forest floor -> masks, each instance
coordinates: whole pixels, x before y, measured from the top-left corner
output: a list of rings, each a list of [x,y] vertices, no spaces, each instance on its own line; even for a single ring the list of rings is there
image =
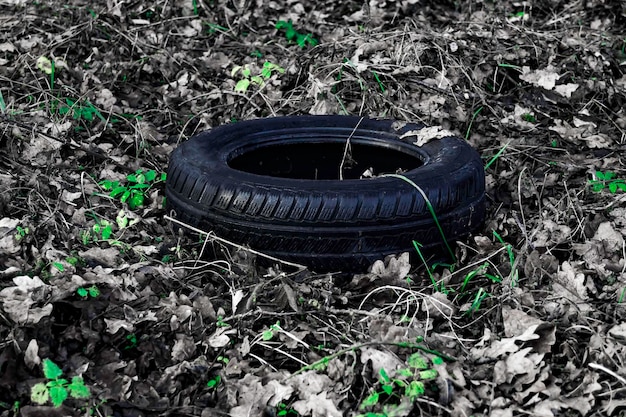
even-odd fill
[[[447,416],[626,416],[626,55],[626,7],[624,3],[598,0],[537,2],[389,0],[319,2],[243,0],[50,1],[0,0],[0,417],[9,416]],[[199,256],[206,246],[218,243],[179,236],[164,215],[164,178],[171,150],[197,132],[240,120],[294,114],[347,114],[421,122],[465,138],[484,158],[488,200],[488,218],[480,231],[457,245],[457,263],[429,271],[402,255],[363,274],[337,281],[332,274],[310,274],[300,281],[277,268],[259,268],[245,251],[226,248],[213,260]]]

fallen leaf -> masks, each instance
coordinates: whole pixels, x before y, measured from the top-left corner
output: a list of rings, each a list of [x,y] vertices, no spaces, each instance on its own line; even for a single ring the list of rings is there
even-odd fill
[[[574,92],[579,88],[579,84],[568,83],[567,84],[557,85],[554,89],[554,91],[560,95],[565,97],[567,98],[571,98],[573,92]]]
[[[513,337],[521,335],[531,326],[537,326],[544,322],[527,314],[520,310],[514,309],[507,306],[502,306],[502,313],[504,329],[504,333],[506,337]]]
[[[615,252],[621,252],[624,243],[624,239],[621,233],[616,230],[611,222],[604,222],[599,225],[597,230],[593,237],[593,239],[597,241],[602,242],[609,255]]]
[[[531,70],[529,66],[522,66],[522,73],[519,77],[523,80],[532,84],[543,88],[547,90],[551,90],[555,88],[556,82],[560,77],[555,71],[555,68],[549,65],[546,69]]]
[[[188,359],[192,357],[196,350],[195,342],[193,337],[183,334],[176,334],[176,340],[172,348],[171,355],[172,361],[176,362],[180,362]]]
[[[218,327],[214,333],[209,337],[208,342],[209,346],[216,348],[222,348],[226,346],[230,343],[230,339],[229,334],[236,334],[236,331],[223,327]]]
[[[440,126],[429,126],[421,129],[408,131],[400,136],[401,139],[410,138],[416,146],[422,146],[431,141],[437,139],[442,139],[440,138],[455,136],[453,132],[444,129]]]
[[[38,323],[44,317],[49,316],[52,312],[53,308],[52,304],[46,304],[51,292],[51,287],[43,282],[39,277],[18,276],[13,279],[16,286],[6,288],[0,291],[0,300],[4,310],[12,320],[21,325]],[[33,307],[34,304],[40,305],[45,303],[42,307]]]
[[[565,291],[559,291],[559,295],[567,297],[576,301],[588,300],[587,289],[585,285],[585,276],[582,272],[577,272],[574,267],[578,264],[573,265],[566,261],[564,261],[558,271],[555,282],[555,293],[560,285]]]
[[[626,344],[626,322],[623,322],[618,325],[613,326],[610,330],[609,328],[608,334],[614,338],[618,341],[623,344]]]
[[[0,221],[0,255],[10,255],[18,253],[20,251],[20,247],[19,243],[15,238],[16,229],[20,223],[19,219],[3,218]]]
[[[360,361],[364,364],[371,360],[372,372],[372,377],[377,378],[381,370],[383,369],[389,373],[394,373],[396,369],[397,369],[405,365],[398,357],[398,356],[388,351],[384,351],[369,347],[361,349]]]
[[[31,369],[37,366],[41,363],[41,359],[38,354],[39,352],[39,348],[38,343],[36,339],[31,339],[25,351],[24,356],[24,363]]]

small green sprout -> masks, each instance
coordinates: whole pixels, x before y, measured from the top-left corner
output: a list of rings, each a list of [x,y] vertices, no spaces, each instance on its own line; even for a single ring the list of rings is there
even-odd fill
[[[525,113],[521,115],[522,120],[532,123],[536,123],[536,118],[533,114],[529,113]]]
[[[131,333],[126,336],[126,346],[122,349],[127,350],[132,349],[138,346],[137,345],[138,340],[136,335],[137,334]]]
[[[230,30],[229,29],[223,26],[213,23],[204,23],[208,28],[207,30],[207,34],[212,35],[218,32],[222,33],[226,33]]]
[[[278,417],[299,416],[298,412],[292,408],[285,404],[281,402],[276,407],[276,414],[274,414]]]
[[[107,221],[105,220],[101,220],[100,222],[95,224],[92,228],[93,232],[96,236],[99,235],[102,239],[103,240],[109,240],[112,234],[112,228],[111,224]]]
[[[106,119],[96,107],[87,100],[82,101],[78,101],[68,97],[64,99],[65,104],[59,104],[59,102],[55,100],[52,107],[58,111],[59,115],[63,116],[71,113],[74,120],[85,120],[90,122],[97,118],[106,123]]]
[[[140,169],[134,173],[126,176],[127,184],[123,185],[118,181],[104,180],[98,183],[105,191],[109,191],[109,196],[118,199],[123,203],[127,203],[130,209],[133,210],[143,205],[147,191],[155,184],[166,180],[166,173],[162,173],[159,177],[155,170],[149,170],[145,172]]]
[[[82,377],[74,376],[70,383],[67,379],[61,378],[63,372],[51,359],[43,359],[43,370],[45,378],[48,379],[48,383],[38,383],[31,387],[31,400],[37,404],[42,405],[46,403],[50,400],[56,408],[60,407],[68,397],[79,399],[88,399],[91,394],[89,389],[84,383]]]
[[[0,408],[7,410],[11,410],[13,413],[13,415],[18,415],[21,405],[20,401],[14,401],[12,405],[6,402],[0,401]]]
[[[253,75],[252,70],[248,64],[241,66],[236,66],[232,69],[231,74],[233,77],[239,73],[241,75],[242,79],[237,82],[234,89],[239,92],[244,93],[249,89],[250,85],[256,85],[260,87],[264,86],[266,81],[270,79],[276,72],[281,74],[285,72],[284,68],[283,68],[278,65],[268,61],[266,61],[263,66],[259,74]]]
[[[206,384],[208,388],[213,389],[218,387],[221,382],[221,376],[217,375],[216,376],[210,379]]]
[[[30,229],[27,227],[16,226],[16,232],[15,237],[16,241],[19,241],[23,239],[26,235],[30,233]]]
[[[622,179],[616,178],[616,173],[609,171],[604,172],[600,171],[595,171],[595,178],[588,181],[589,184],[594,192],[600,192],[606,188],[612,193],[615,193],[619,190],[626,191],[626,182]]]
[[[77,293],[80,297],[85,298],[91,297],[92,298],[96,298],[100,295],[100,291],[96,285],[93,285],[89,287],[81,287],[77,289]]]
[[[216,325],[218,327],[225,327],[223,328],[231,327],[230,324],[229,324],[225,322],[224,321],[222,316],[218,316],[217,318]]]
[[[54,89],[55,73],[55,62],[44,56],[40,56],[37,60],[36,65],[39,70],[50,76],[50,90]]]
[[[286,22],[281,20],[276,23],[275,28],[278,30],[284,30],[286,39],[291,42],[294,41],[302,48],[306,47],[308,45],[315,47],[319,42],[309,34],[304,35],[300,33],[294,28],[291,19]]]
[[[276,323],[270,326],[268,330],[264,331],[262,335],[262,339],[265,341],[269,341],[270,340],[274,337],[275,333],[280,331],[281,330],[280,325],[280,321],[277,321]]]
[[[383,413],[369,412],[365,414],[360,414],[356,417],[382,416],[393,415],[393,411],[401,403],[403,399],[407,399],[410,403],[414,403],[420,396],[424,395],[426,386],[425,383],[438,377],[438,372],[432,368],[428,360],[418,352],[410,355],[407,359],[407,368],[402,368],[397,370],[394,378],[390,377],[384,368],[379,371],[379,381],[380,389],[374,389],[361,403],[359,407],[362,410],[368,408],[374,408],[383,405]],[[440,365],[444,361],[439,357],[435,357],[431,360],[433,365]]]

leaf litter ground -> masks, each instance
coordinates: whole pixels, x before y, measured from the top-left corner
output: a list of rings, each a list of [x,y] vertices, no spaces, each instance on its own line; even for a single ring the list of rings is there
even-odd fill
[[[624,188],[626,65],[626,9],[617,2],[438,2],[392,1],[309,3],[187,1],[90,4],[0,0],[0,127],[0,415],[204,416],[223,415],[355,416],[468,415],[623,415],[626,409],[626,194]],[[487,222],[479,233],[457,246],[458,263],[428,271],[402,254],[373,266],[370,273],[345,278],[258,267],[251,253],[224,246],[209,237],[201,241],[177,234],[164,216],[162,183],[130,181],[144,174],[153,179],[165,171],[173,147],[196,133],[227,122],[288,114],[357,114],[423,122],[433,127],[433,137],[446,130],[467,139],[484,157],[490,206]],[[33,386],[45,392],[43,364],[52,361],[62,373],[61,390],[74,378],[88,386],[89,399],[65,396],[60,407],[32,402]],[[116,184],[113,198],[103,184]]]

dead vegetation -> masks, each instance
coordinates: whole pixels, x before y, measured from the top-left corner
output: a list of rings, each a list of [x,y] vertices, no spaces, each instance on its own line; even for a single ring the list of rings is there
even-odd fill
[[[514,416],[623,415],[626,409],[626,217],[624,183],[626,69],[625,8],[617,2],[592,1],[496,2],[308,2],[218,1],[68,2],[0,0],[0,359],[0,415],[202,416],[225,415],[353,416],[468,415]],[[195,133],[228,122],[274,115],[305,114],[358,114],[423,122],[464,136],[485,158],[490,214],[481,233],[459,244],[457,264],[428,271],[421,265],[409,265],[405,254],[373,267],[371,272],[338,283],[331,275],[292,275],[277,268],[259,269],[248,252],[227,250],[211,239],[199,241],[176,235],[164,217],[161,177],[173,147]],[[68,398],[59,409],[32,401],[32,387],[45,380],[41,364],[45,358],[59,365],[65,377],[81,376],[90,390],[90,399]],[[277,21],[290,22],[299,35],[317,40],[317,45],[297,37],[275,28]],[[137,183],[144,199],[134,210],[128,201]],[[101,181],[116,182],[124,190],[112,197]],[[276,67],[263,74],[266,61]]]

